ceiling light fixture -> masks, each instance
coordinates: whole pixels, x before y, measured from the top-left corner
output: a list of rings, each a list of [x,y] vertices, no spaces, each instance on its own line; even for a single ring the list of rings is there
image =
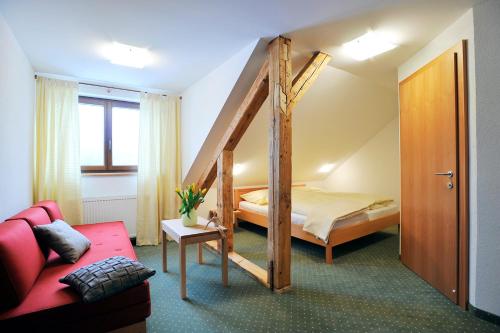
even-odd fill
[[[393,49],[397,47],[397,45],[390,42],[387,37],[382,34],[373,31],[369,31],[369,32],[347,43],[343,44],[343,49],[346,54],[358,61],[362,61]]]
[[[245,165],[243,164],[237,163],[233,165],[233,176],[236,176],[240,174],[245,170]]]
[[[335,166],[335,164],[331,163],[327,164],[325,164],[321,166],[318,170],[319,173],[328,173],[333,170],[333,169]]]
[[[151,53],[148,49],[136,47],[116,42],[113,42],[104,49],[104,56],[113,64],[136,68],[141,69],[152,62],[152,57]]]

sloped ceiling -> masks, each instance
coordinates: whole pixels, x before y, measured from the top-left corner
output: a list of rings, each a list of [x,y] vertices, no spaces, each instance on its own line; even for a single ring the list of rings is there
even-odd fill
[[[327,66],[293,111],[292,122],[292,146],[293,182],[323,180],[328,175],[317,172],[321,165],[328,163],[339,165],[348,157],[359,149],[397,115],[397,94],[394,90],[339,69]],[[234,177],[235,185],[240,186],[262,184],[267,184],[268,175],[268,154],[269,100],[267,100],[259,112],[235,150],[235,162],[243,165],[244,169],[242,173]]]

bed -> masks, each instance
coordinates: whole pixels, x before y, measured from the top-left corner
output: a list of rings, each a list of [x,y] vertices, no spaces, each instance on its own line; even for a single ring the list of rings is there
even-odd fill
[[[303,229],[306,218],[304,215],[292,212],[291,236],[296,238],[325,247],[325,262],[328,264],[333,264],[333,247],[376,232],[394,225],[399,225],[400,219],[399,207],[395,203],[391,203],[382,207],[378,207],[360,212],[346,218],[340,220],[334,223],[333,227],[330,231],[326,242],[315,235]],[[268,226],[268,206],[247,201],[240,196],[258,190],[266,189],[264,187],[246,188],[234,189],[235,221],[244,221],[267,228]]]

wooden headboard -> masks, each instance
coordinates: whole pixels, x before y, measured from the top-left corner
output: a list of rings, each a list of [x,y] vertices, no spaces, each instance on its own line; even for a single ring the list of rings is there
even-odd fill
[[[257,186],[255,187],[235,188],[234,187],[233,194],[233,206],[236,211],[239,207],[240,200],[241,201],[245,201],[240,196],[246,193],[258,190],[266,189],[269,187],[267,186]],[[291,186],[294,187],[303,187],[307,185],[303,184],[295,184]]]

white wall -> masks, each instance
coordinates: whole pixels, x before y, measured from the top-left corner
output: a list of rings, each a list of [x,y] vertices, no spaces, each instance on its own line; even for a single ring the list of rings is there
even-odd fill
[[[205,196],[205,202],[200,205],[198,209],[198,215],[202,217],[207,218],[210,210],[216,210],[217,208],[217,187],[213,186],[207,193]]]
[[[82,198],[95,198],[100,197],[123,196],[133,196],[137,195],[137,174],[125,174],[121,175],[117,174],[118,175],[109,175],[103,176],[99,175],[95,176],[86,175],[82,175],[81,192],[82,190]]]
[[[379,194],[391,197],[399,203],[400,195],[400,168],[399,145],[399,118],[397,117],[390,122],[378,133],[343,163],[335,168],[331,173],[324,181],[310,182],[309,185],[316,186],[335,192],[358,192]]]
[[[0,129],[0,222],[20,211],[32,205],[33,126],[34,112],[35,87],[34,72],[30,63],[1,15],[0,16]]]
[[[185,90],[182,94],[181,131],[182,171],[182,178],[185,177],[221,111],[255,47],[258,41],[254,41],[204,77]]]
[[[477,209],[473,212],[478,215],[475,219],[477,224],[471,234],[471,241],[475,246],[476,261],[471,261],[471,273],[475,274],[474,283],[471,287],[471,303],[477,308],[500,316],[500,215],[499,211],[500,203],[500,151],[498,143],[500,139],[500,0],[491,0],[478,4],[474,8],[475,64],[476,102],[475,123],[477,139]]]
[[[297,182],[325,180],[326,175],[317,171],[321,166],[328,163],[340,164],[365,144],[398,114],[398,98],[396,89],[389,89],[371,81],[334,67],[326,66],[293,111],[292,126],[292,181]],[[247,186],[268,183],[268,139],[270,112],[270,99],[268,98],[257,114],[234,151],[234,161],[244,166],[244,172],[234,177],[235,186]]]

